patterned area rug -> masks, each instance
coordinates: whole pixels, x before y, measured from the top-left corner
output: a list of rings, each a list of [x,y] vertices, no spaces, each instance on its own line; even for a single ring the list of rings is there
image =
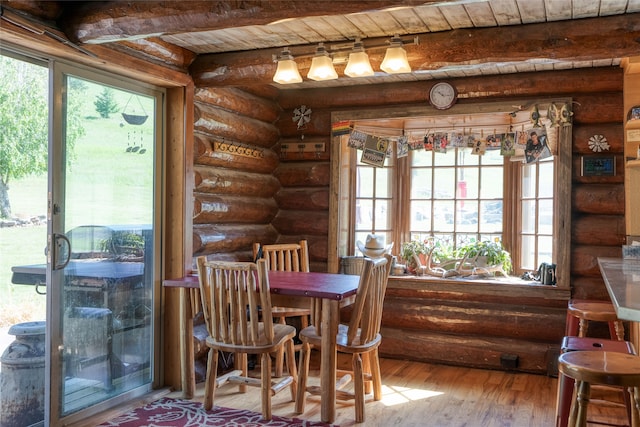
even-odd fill
[[[275,427],[313,427],[317,426],[328,427],[333,425],[320,422],[308,421],[295,418],[291,419],[275,416],[269,421],[262,420],[262,414],[245,410],[225,408],[216,406],[209,412],[204,410],[202,403],[195,401],[167,398],[163,398],[145,406],[119,416],[96,427],[197,427],[201,426],[254,427],[262,426]]]

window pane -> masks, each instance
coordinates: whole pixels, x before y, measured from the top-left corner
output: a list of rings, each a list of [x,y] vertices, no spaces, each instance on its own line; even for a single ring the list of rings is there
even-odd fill
[[[502,232],[503,212],[503,204],[501,200],[499,201],[480,201],[480,232]]]
[[[432,189],[432,169],[421,168],[417,169],[413,169],[412,172],[411,198],[416,199],[431,198],[432,196],[431,187]]]
[[[553,200],[544,199],[539,201],[538,232],[542,234],[552,234],[553,228]]]
[[[478,207],[477,203],[469,203],[471,202],[464,203],[464,201],[458,201],[456,207],[456,231],[473,232],[477,230],[478,220]]]
[[[439,199],[454,199],[456,192],[456,174],[454,168],[438,168],[433,172],[435,173],[434,190],[434,198]]]
[[[487,150],[483,156],[480,156],[482,165],[504,165],[504,157],[500,153],[500,149],[493,149],[491,150]]]
[[[522,198],[531,198],[535,197],[536,193],[536,163],[531,164],[523,165],[522,170]]]
[[[356,201],[356,223],[355,228],[358,230],[367,230],[371,231],[372,227],[373,215],[373,210],[372,201],[369,199],[360,199]]]
[[[536,200],[531,200],[527,201],[522,201],[522,233],[535,233],[536,219]]]
[[[411,230],[420,231],[427,231],[431,230],[431,201],[411,201],[411,222],[410,226]]]
[[[376,180],[375,195],[377,197],[390,197],[391,192],[390,185],[389,173],[389,169],[385,168],[376,168],[375,171]]]
[[[535,237],[528,235],[523,235],[521,241],[522,239],[521,250],[521,267],[525,270],[533,270],[537,269],[535,255]]]
[[[426,167],[432,166],[433,152],[429,151],[418,150],[411,152],[412,166],[417,167],[421,166]]]
[[[543,161],[539,162],[540,174],[539,178],[540,182],[539,187],[539,197],[553,197],[554,181],[554,165],[550,158],[548,158]]]
[[[458,155],[458,164],[462,166],[479,166],[480,156],[471,154],[471,149],[465,149],[460,149]]]
[[[459,175],[457,184],[457,188],[458,192],[457,197],[461,199],[478,199],[478,184],[479,180],[478,175],[478,168],[465,167],[459,169]]]
[[[455,149],[450,149],[445,153],[438,152],[434,153],[434,166],[451,166],[456,164],[456,158],[457,154]]]
[[[496,167],[485,167],[481,169],[481,198],[486,199],[503,198],[503,169]]]
[[[373,197],[373,168],[367,167],[357,167],[356,197]]]
[[[375,230],[386,230],[390,228],[389,215],[389,204],[388,200],[377,199],[375,202],[376,209],[375,212]]]
[[[553,238],[550,236],[540,236],[538,242],[538,265],[543,262],[551,263],[553,258]]]
[[[454,205],[453,201],[433,201],[434,210],[433,208],[434,216],[434,231],[448,232],[452,232],[454,229]]]

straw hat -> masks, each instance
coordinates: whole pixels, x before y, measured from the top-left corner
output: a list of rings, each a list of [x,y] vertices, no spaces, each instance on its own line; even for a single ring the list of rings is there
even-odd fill
[[[393,243],[385,246],[385,239],[383,235],[368,234],[364,245],[361,241],[357,241],[357,245],[358,249],[362,252],[364,256],[371,258],[375,258],[380,257],[384,254],[390,252],[393,245]]]

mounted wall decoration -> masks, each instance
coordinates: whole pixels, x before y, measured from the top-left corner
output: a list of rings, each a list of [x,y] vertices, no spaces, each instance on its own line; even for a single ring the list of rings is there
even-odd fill
[[[550,123],[550,127],[554,127],[559,125],[560,119],[560,111],[556,104],[552,102],[549,106],[547,113],[547,118],[549,119]]]
[[[581,161],[581,176],[615,176],[616,172],[616,165],[615,156],[611,155],[612,156],[582,156]]]
[[[532,123],[533,123],[533,127],[537,127],[536,128],[540,127],[540,122],[541,116],[539,112],[538,105],[534,105],[531,112],[530,118]]]
[[[215,141],[213,145],[213,152],[226,152],[245,157],[258,158],[264,158],[264,153],[262,149],[259,149],[242,144],[238,143],[219,141]]]
[[[560,112],[560,120],[561,124],[565,125],[566,124],[571,124],[572,120],[573,112],[570,103],[566,103],[561,107]]]
[[[589,138],[588,144],[590,149],[595,152],[601,152],[607,150],[609,150],[610,146],[606,138],[602,135],[594,135]]]
[[[292,117],[293,122],[297,123],[297,130],[303,130],[310,121],[312,110],[304,105],[302,105],[294,110],[293,119]]]

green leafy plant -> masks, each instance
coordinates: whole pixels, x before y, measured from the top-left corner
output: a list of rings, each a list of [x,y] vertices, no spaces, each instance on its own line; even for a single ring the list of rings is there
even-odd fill
[[[486,262],[488,266],[501,266],[505,273],[510,273],[512,269],[512,260],[509,252],[505,250],[499,241],[473,241],[456,249],[456,256],[462,258],[466,256],[467,259],[474,259],[480,257],[486,257]]]
[[[408,242],[404,242],[401,246],[400,251],[400,256],[409,264],[414,263],[413,256],[422,254],[424,255],[428,254],[431,249],[428,241],[413,240]]]
[[[118,254],[123,254],[142,255],[144,251],[144,240],[142,236],[138,234],[124,231],[115,231],[111,238],[103,240],[100,245],[103,251]]]

